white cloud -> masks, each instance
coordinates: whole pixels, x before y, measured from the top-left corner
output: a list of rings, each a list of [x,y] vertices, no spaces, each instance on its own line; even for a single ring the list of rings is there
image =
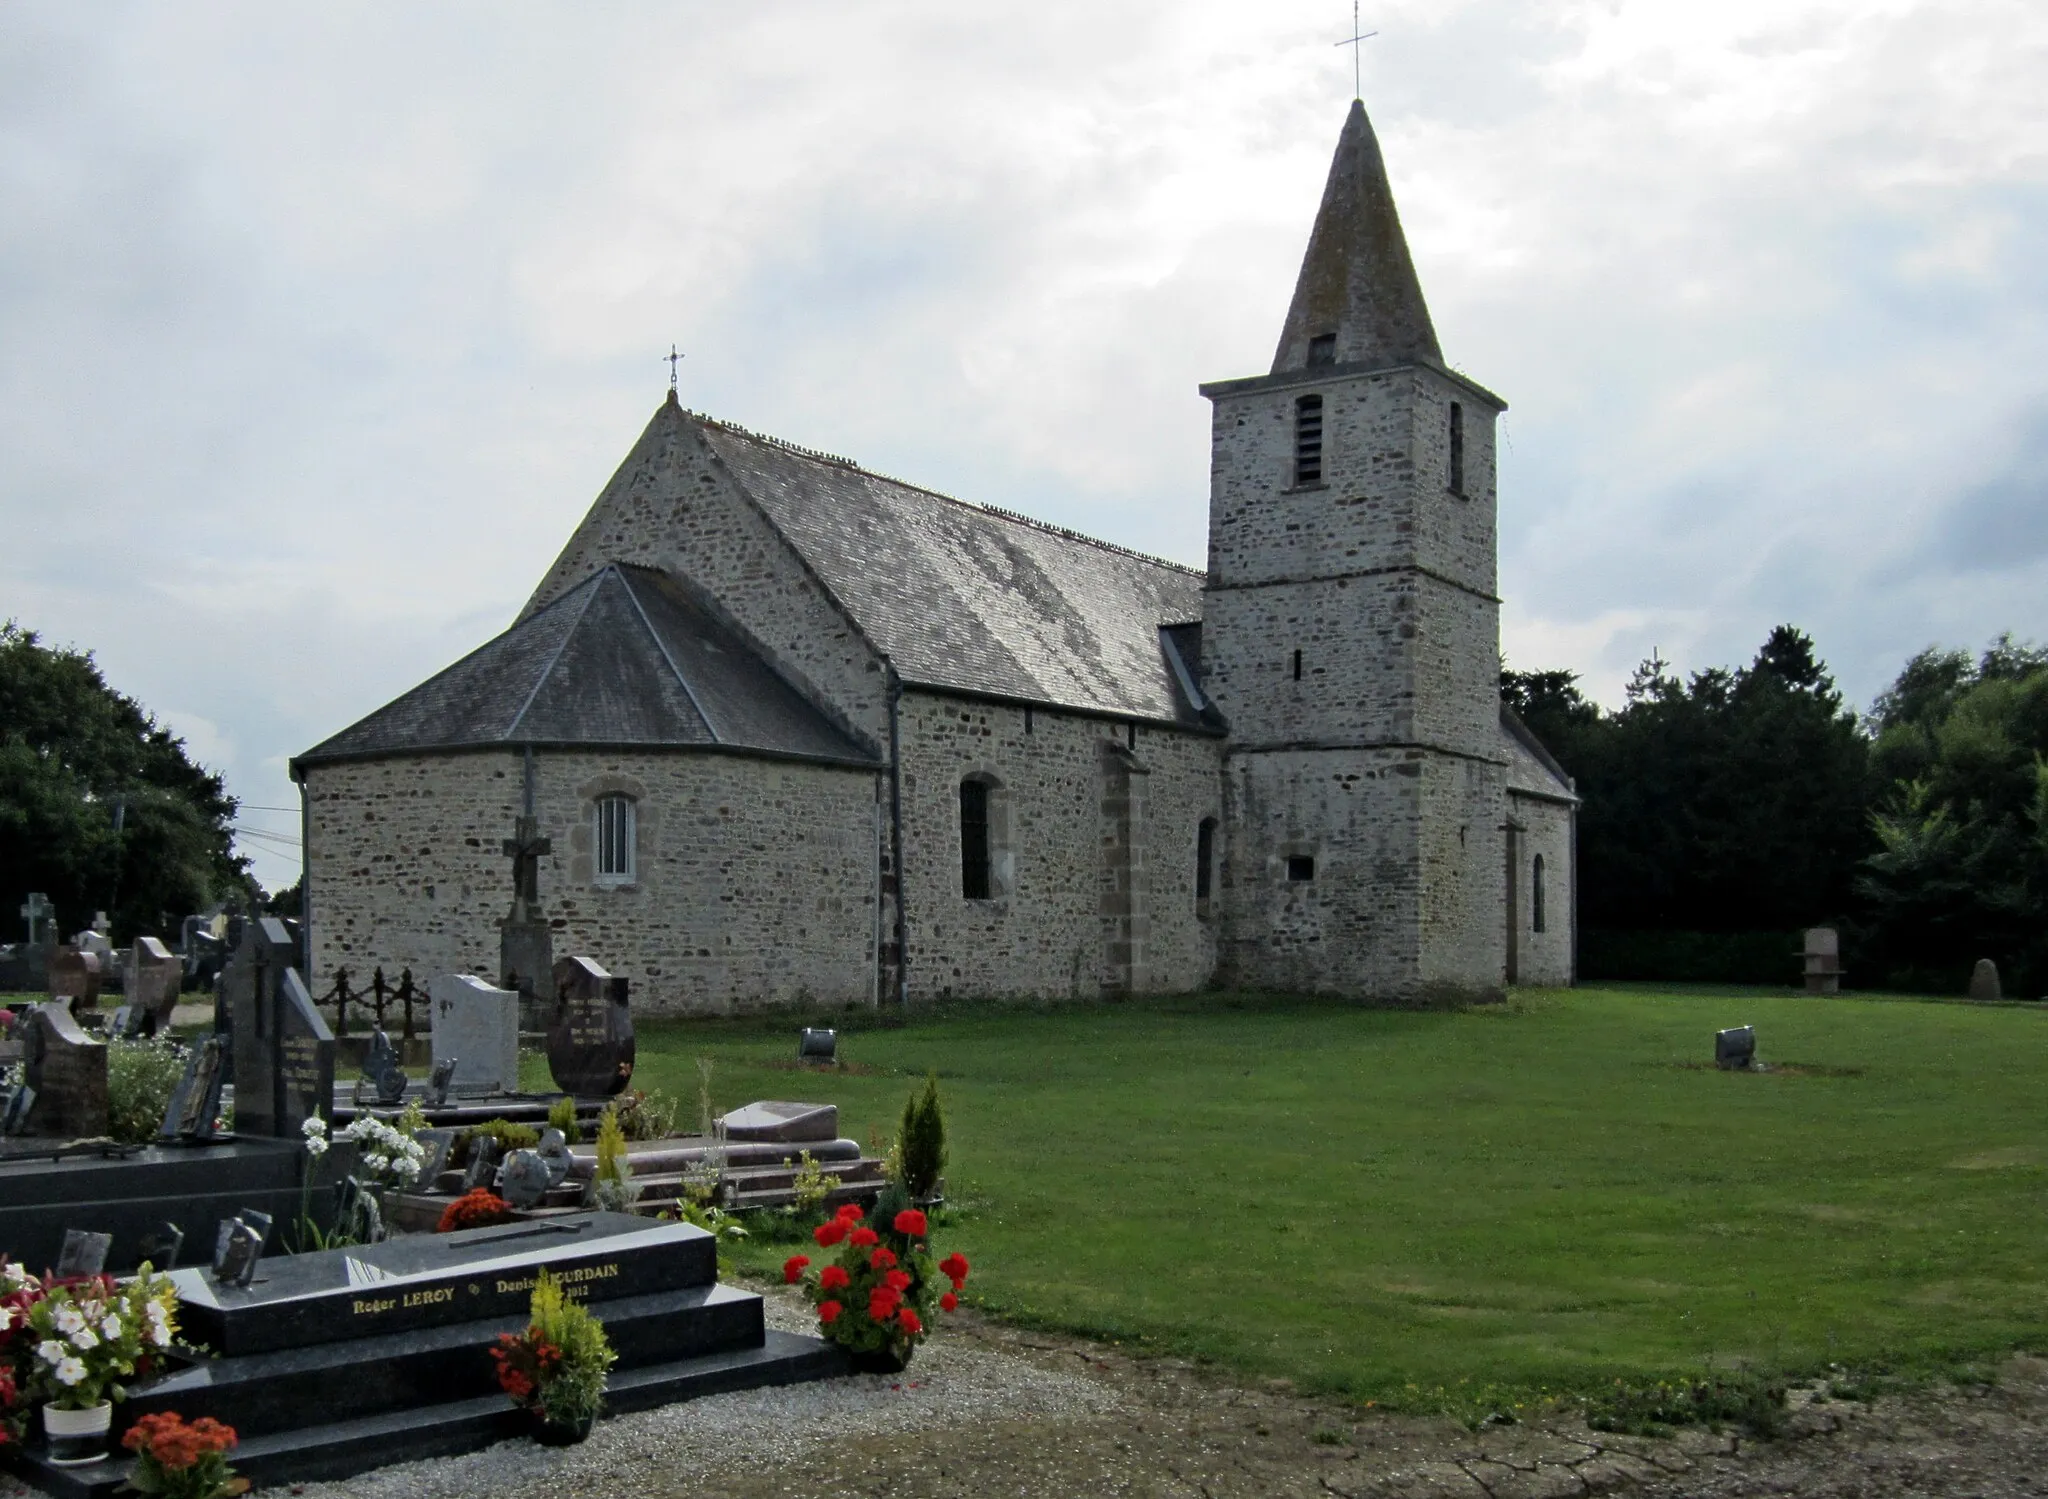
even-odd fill
[[[339,6],[49,4],[0,9],[0,585],[25,624],[96,649],[121,688],[221,730],[209,753],[250,802],[288,804],[281,762],[469,649],[510,616],[658,401],[673,338],[691,404],[906,477],[1199,563],[1205,526],[1207,416],[1194,384],[1266,367],[1351,83],[1342,5],[1316,0],[941,5],[935,0],[519,10],[465,3],[377,14]],[[2048,353],[2048,12],[2027,0],[1387,0],[1365,49],[1366,87],[1448,356],[1510,400],[1502,496],[1506,650],[1519,666],[1574,665],[1608,696],[1652,645],[1685,668],[1744,658],[1780,619],[1807,627],[1857,698],[1929,638],[1975,644],[2002,627],[2037,634],[2048,556],[2031,542]]]

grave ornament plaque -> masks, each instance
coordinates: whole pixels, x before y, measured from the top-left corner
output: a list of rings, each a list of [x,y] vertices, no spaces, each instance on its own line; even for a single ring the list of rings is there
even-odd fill
[[[277,1065],[272,1109],[273,1133],[282,1138],[299,1139],[306,1120],[332,1107],[335,1063],[335,1041],[295,968],[285,970],[279,988]],[[238,1082],[238,1101],[242,1090]]]
[[[104,1268],[112,1242],[111,1234],[66,1229],[55,1272],[59,1279],[93,1276],[100,1274]]]
[[[586,956],[559,960],[554,969],[555,1010],[546,1036],[550,1071],[557,1086],[576,1097],[605,1097],[619,1093],[629,1085],[635,1061],[635,1042],[624,977],[614,977]]]
[[[565,1138],[561,1131],[550,1126],[543,1129],[536,1152],[547,1165],[549,1174],[548,1187],[560,1186],[567,1177],[572,1166],[572,1157]]]
[[[184,1239],[184,1232],[176,1223],[165,1221],[159,1223],[141,1238],[138,1246],[141,1259],[157,1271],[165,1272],[176,1268]]]
[[[517,1209],[528,1209],[537,1205],[550,1186],[551,1168],[537,1150],[521,1148],[508,1153],[499,1171],[498,1193],[508,1205]]]
[[[214,1036],[207,1038],[189,1053],[184,1076],[174,1090],[159,1131],[159,1140],[209,1140],[215,1137],[224,1083],[226,1044],[224,1037]]]
[[[408,1081],[396,1049],[385,1031],[380,1027],[374,1032],[363,1062],[363,1076],[370,1084],[378,1103],[384,1106],[394,1106],[402,1099]]]
[[[28,1123],[28,1133],[74,1138],[104,1137],[108,1127],[107,1055],[105,1043],[86,1035],[65,1003],[54,1001],[35,1006],[24,1022],[25,1082],[35,1095]]]
[[[426,1088],[426,1107],[441,1108],[447,1104],[459,1060],[457,1056],[449,1056],[435,1063]]]

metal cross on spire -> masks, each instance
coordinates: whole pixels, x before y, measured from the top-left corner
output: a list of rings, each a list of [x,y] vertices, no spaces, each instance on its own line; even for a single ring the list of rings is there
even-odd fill
[[[680,359],[684,357],[677,352],[676,347],[672,342],[671,354],[664,357],[664,362],[671,363],[671,392],[677,390],[678,383],[677,374],[677,365]]]
[[[1354,49],[1354,80],[1355,96],[1362,99],[1362,69],[1360,59],[1359,42],[1377,35],[1377,31],[1361,32],[1359,28],[1359,7],[1358,0],[1353,0],[1354,22],[1352,29],[1355,35],[1334,45],[1341,46],[1350,45]]]

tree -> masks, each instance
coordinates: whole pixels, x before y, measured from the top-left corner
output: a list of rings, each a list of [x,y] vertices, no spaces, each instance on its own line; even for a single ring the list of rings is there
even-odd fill
[[[232,824],[237,806],[220,777],[191,762],[181,741],[134,701],[108,686],[90,654],[50,648],[10,620],[0,624],[0,913],[13,913],[31,890],[48,893],[63,930],[77,930],[100,908],[110,912],[117,941],[170,930],[180,917],[250,885],[247,863],[232,853]]]
[[[1873,710],[1881,726],[1871,757],[1883,787],[1872,823],[1880,847],[1869,858],[1858,886],[1872,924],[1873,956],[1900,984],[1953,989],[1976,957],[1994,956],[2016,988],[2048,985],[2048,817],[2048,651],[2001,634],[1974,663],[1964,652],[1931,648],[1913,657]]]

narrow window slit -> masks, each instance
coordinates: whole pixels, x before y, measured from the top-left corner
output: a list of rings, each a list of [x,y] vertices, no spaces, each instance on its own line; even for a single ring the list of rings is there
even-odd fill
[[[1298,487],[1322,483],[1323,429],[1323,400],[1319,394],[1299,397],[1296,403],[1295,462],[1295,482]]]

